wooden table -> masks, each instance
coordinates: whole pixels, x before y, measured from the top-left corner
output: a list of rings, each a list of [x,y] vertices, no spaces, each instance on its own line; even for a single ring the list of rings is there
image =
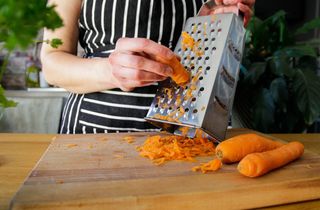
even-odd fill
[[[0,134],[0,210],[7,209],[10,201],[24,180],[28,175],[50,143],[55,135],[47,134]],[[288,141],[297,140],[301,141],[307,149],[316,153],[320,154],[320,134],[272,134],[272,136]],[[307,202],[298,203],[282,206],[278,206],[266,208],[267,209],[320,209],[320,200]]]

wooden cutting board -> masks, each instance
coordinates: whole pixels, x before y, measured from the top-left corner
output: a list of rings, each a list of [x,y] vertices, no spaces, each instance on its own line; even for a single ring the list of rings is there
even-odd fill
[[[247,178],[238,173],[236,169],[236,164],[223,166],[218,172],[203,174],[191,171],[192,167],[212,158],[199,159],[198,163],[178,161],[174,161],[161,166],[155,166],[149,160],[138,155],[135,146],[142,144],[147,136],[155,133],[133,133],[129,135],[135,136],[135,142],[130,144],[122,138],[129,134],[70,135],[58,136],[52,143],[13,199],[11,203],[11,209],[55,209],[59,208],[68,209],[132,209],[136,210],[145,209],[163,210],[168,209],[243,209],[269,206],[316,199],[320,199],[320,157],[313,153],[306,151],[302,158],[280,169],[259,178]],[[228,131],[228,137],[250,131],[242,129]]]

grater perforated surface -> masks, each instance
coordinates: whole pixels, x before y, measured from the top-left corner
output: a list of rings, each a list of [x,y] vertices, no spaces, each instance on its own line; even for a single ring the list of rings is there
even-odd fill
[[[218,15],[189,18],[186,23],[184,31],[188,33],[196,42],[196,46],[193,50],[182,45],[182,38],[181,36],[174,52],[181,57],[181,62],[190,73],[191,77],[191,81],[184,86],[178,86],[171,80],[167,80],[161,83],[153,102],[146,117],[149,122],[170,132],[181,135],[186,135],[193,138],[197,129],[200,129],[217,141],[223,140],[227,128],[233,100],[236,85],[243,46],[244,35],[245,31],[242,22],[239,17],[233,14],[220,14]]]

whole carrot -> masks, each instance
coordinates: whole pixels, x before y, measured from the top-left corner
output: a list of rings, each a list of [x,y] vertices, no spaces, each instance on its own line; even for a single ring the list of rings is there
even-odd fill
[[[219,159],[224,163],[232,163],[240,161],[243,158],[247,155],[251,153],[260,152],[262,152],[274,149],[283,145],[282,143],[274,141],[265,137],[258,135],[254,133],[248,133],[250,134],[246,134],[238,135],[234,137],[228,139],[219,144],[216,148],[216,154]]]
[[[238,171],[242,174],[249,177],[257,177],[267,173],[270,171],[285,165],[294,160],[302,156],[304,149],[304,145],[299,142],[291,142],[276,149],[260,153],[253,153],[248,155],[242,159],[238,165]]]
[[[152,58],[157,61],[164,64],[168,65],[173,69],[173,73],[171,77],[175,83],[179,85],[183,85],[190,81],[190,75],[189,73],[183,66],[179,61],[177,57],[174,56],[173,58],[169,59],[165,59],[159,56],[153,56]]]

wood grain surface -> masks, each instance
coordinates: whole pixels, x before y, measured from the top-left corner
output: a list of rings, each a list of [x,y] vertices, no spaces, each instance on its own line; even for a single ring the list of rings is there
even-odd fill
[[[263,207],[316,199],[320,199],[320,156],[311,152],[306,151],[302,158],[280,169],[259,178],[254,179],[245,177],[238,173],[236,169],[236,164],[230,165],[224,165],[222,169],[214,173],[204,174],[192,172],[191,168],[201,162],[209,160],[213,157],[202,158],[197,162],[174,161],[161,166],[154,166],[150,160],[140,157],[135,149],[136,145],[141,145],[150,133],[131,133],[135,137],[135,141],[132,145],[122,139],[129,134],[72,135],[60,136],[52,142],[48,149],[16,195],[11,204],[11,209],[55,209],[63,207],[65,209],[180,209],[238,209]],[[230,130],[228,134],[230,136],[246,132],[248,130]]]

